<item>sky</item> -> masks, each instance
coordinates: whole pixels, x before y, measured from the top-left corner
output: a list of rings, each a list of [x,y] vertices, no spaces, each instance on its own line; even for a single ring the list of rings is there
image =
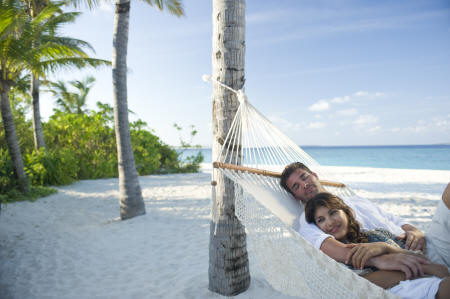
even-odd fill
[[[349,145],[397,145],[450,143],[450,2],[430,0],[369,1],[295,0],[246,0],[246,26],[245,91],[250,102],[296,143],[302,145],[344,146]],[[180,144],[180,138],[189,142],[190,125],[199,132],[191,142],[207,147],[212,144],[212,85],[202,81],[202,74],[211,74],[212,26],[212,0],[183,0],[185,16],[178,18],[139,1],[132,0],[131,7],[128,58],[128,102],[131,120],[142,119],[164,143],[175,146]],[[112,4],[104,4],[92,11],[82,8],[82,14],[75,23],[63,28],[62,34],[88,41],[96,51],[92,56],[110,60],[112,56],[112,42],[114,10]],[[96,82],[89,95],[88,107],[94,109],[97,101],[113,104],[111,68],[60,71],[51,77],[55,80],[79,80],[88,75],[95,76]],[[56,101],[48,94],[42,94],[41,112],[45,122],[52,113]],[[185,128],[181,134],[173,127],[174,122]]]

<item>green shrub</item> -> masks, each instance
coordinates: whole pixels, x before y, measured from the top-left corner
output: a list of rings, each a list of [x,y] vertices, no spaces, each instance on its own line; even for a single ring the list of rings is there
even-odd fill
[[[67,114],[57,110],[44,127],[45,136],[48,148],[56,149],[60,148],[64,148],[70,151],[75,159],[77,171],[76,179],[93,179],[117,176],[117,153],[114,133],[112,128],[108,126],[109,120],[105,119],[101,113],[93,111],[88,115],[84,114]]]
[[[139,175],[147,175],[151,174],[158,173],[161,165],[161,158],[162,156],[160,151],[161,143],[160,139],[149,131],[145,129],[146,123],[141,120],[139,120],[130,124],[130,132],[136,168]]]
[[[24,194],[16,189],[12,189],[7,192],[3,194],[0,194],[0,201],[4,204],[11,203],[9,202],[24,201],[34,201],[41,197],[43,197],[56,193],[57,191],[56,189],[48,187],[36,186],[32,186],[30,192],[26,194]]]
[[[70,114],[56,110],[47,122],[43,124],[44,139],[48,149],[40,149],[37,153],[34,149],[33,135],[31,122],[25,118],[25,108],[19,105],[14,112],[15,124],[18,135],[26,173],[33,186],[45,186],[69,184],[75,180],[118,177],[117,148],[113,126],[113,108],[107,104],[97,103],[98,111],[90,111],[85,114]],[[138,120],[130,124],[130,132],[136,167],[139,175],[187,172],[197,172],[203,159],[201,152],[180,162],[180,154],[174,149],[162,142],[160,138],[154,135],[145,122]],[[35,188],[33,195],[21,195],[17,188],[18,183],[13,170],[13,165],[6,144],[3,127],[0,118],[0,199],[8,201],[24,198],[31,198],[41,191]],[[196,132],[192,126],[191,139],[195,136]],[[189,147],[189,144],[181,140],[183,147]],[[176,125],[176,129],[181,132],[182,128]]]
[[[14,173],[12,159],[11,161],[8,149],[0,148],[0,194],[4,194],[10,190],[14,189],[18,187],[16,177]]]
[[[34,151],[30,154],[26,155],[25,165],[27,175],[33,185],[43,186],[50,185],[63,185],[71,183],[77,179],[78,167],[77,161],[71,150],[65,148],[57,150],[48,150],[42,149],[38,152]]]
[[[194,156],[188,156],[185,161],[181,161],[180,172],[185,173],[194,172],[198,172],[201,163],[203,162],[204,158],[203,153],[199,152]]]

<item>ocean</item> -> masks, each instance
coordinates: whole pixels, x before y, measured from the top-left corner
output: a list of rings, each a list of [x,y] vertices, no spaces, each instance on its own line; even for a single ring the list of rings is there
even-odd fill
[[[381,168],[412,169],[450,170],[450,145],[404,145],[400,146],[306,146],[300,147],[320,164],[326,166],[352,166]],[[187,149],[182,153],[182,157],[193,155],[201,151],[205,157],[204,162],[211,163],[212,155],[210,147],[200,149]]]

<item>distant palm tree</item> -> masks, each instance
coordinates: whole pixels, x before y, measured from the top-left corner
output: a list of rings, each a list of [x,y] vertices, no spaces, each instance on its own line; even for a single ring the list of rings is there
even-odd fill
[[[121,219],[126,219],[145,214],[145,207],[136,169],[131,143],[128,115],[127,92],[127,54],[128,42],[129,22],[130,0],[116,0],[116,4],[114,24],[112,69],[113,81],[114,103],[115,128],[118,153],[120,200],[120,215]],[[151,6],[155,5],[162,11],[166,5],[169,12],[177,16],[181,16],[184,14],[180,0],[143,0]],[[71,0],[76,6],[84,2],[91,8],[99,4],[99,0]]]
[[[82,80],[77,80],[69,81],[71,86],[77,89],[77,92],[71,92],[63,81],[51,82],[49,81],[45,83],[49,88],[49,92],[50,92],[57,98],[56,103],[62,111],[68,113],[81,114],[85,113],[85,109],[87,97],[92,87],[95,82],[95,78],[91,76],[88,76]]]
[[[89,44],[83,41],[66,37],[63,37],[56,35],[56,30],[61,26],[73,22],[80,13],[63,13],[60,8],[52,21],[54,28],[52,38],[45,41],[38,39],[34,40],[31,46],[34,48],[40,47],[41,42],[52,42],[57,44],[61,44],[67,47],[71,47],[72,53],[67,53],[67,57],[74,57],[74,53],[77,53],[78,62],[73,61],[72,65],[81,68],[87,66],[97,66],[105,62],[101,60],[91,59],[81,48],[88,48],[94,50]],[[40,74],[34,71],[31,80],[30,88],[33,100],[32,102],[33,112],[33,131],[36,151],[41,147],[45,147],[45,140],[44,142],[40,113],[40,102],[39,98],[40,92]],[[59,8],[64,4],[62,3],[54,4],[47,0],[20,0],[27,6],[27,12],[33,20],[47,7],[52,6]]]
[[[30,89],[32,97],[32,103],[33,111],[32,116],[33,132],[35,148],[37,150],[42,147],[46,147],[44,139],[40,114],[39,93],[39,87],[40,83],[39,80],[39,76],[35,75],[31,75],[30,85]],[[33,19],[49,4],[49,0],[23,0],[27,7],[27,12]],[[35,41],[31,44],[34,47],[38,46],[39,41]]]
[[[249,287],[250,279],[248,257],[246,246],[246,236],[244,227],[236,216],[234,203],[235,197],[234,183],[216,170],[213,176],[217,182],[212,208],[214,217],[210,224],[209,263],[209,289],[222,295],[233,296],[245,291]],[[213,21],[212,76],[217,80],[226,84],[236,90],[243,88],[245,77],[245,0],[228,1],[224,0],[213,0]],[[213,88],[213,161],[217,161],[217,154],[221,152],[223,144],[239,105],[236,95],[214,83]],[[235,151],[236,161],[240,161],[239,153]]]

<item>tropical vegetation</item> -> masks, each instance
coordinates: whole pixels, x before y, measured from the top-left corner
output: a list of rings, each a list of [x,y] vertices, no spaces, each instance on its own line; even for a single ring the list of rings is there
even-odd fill
[[[127,56],[130,12],[131,0],[115,0],[115,8],[113,38],[112,73],[113,77],[114,115],[119,171],[120,205],[120,216],[122,220],[145,214],[145,207],[139,182],[132,148],[128,116],[127,81]],[[180,0],[143,0],[151,6],[155,6],[161,11],[166,7],[171,14],[179,17],[185,14],[184,13]],[[94,8],[99,4],[100,0],[67,0],[71,3],[78,7],[82,3],[86,4],[89,8]]]
[[[58,35],[58,27],[74,20],[79,13],[69,13],[62,10],[62,3],[39,0],[26,1],[12,0],[0,0],[0,87],[1,103],[0,134],[0,202],[35,198],[55,191],[44,187],[71,183],[76,180],[114,177],[121,176],[121,152],[131,156],[136,175],[141,175],[197,171],[204,157],[200,153],[184,161],[180,161],[180,153],[166,144],[141,120],[129,123],[127,113],[126,94],[116,99],[114,108],[107,104],[98,102],[96,109],[87,109],[87,96],[95,81],[93,77],[70,81],[68,85],[62,81],[51,82],[46,80],[47,75],[57,69],[70,66],[78,68],[88,66],[95,67],[110,63],[104,60],[91,58],[84,52],[83,48],[93,49],[86,42]],[[41,122],[39,108],[39,94],[42,82],[54,96],[57,107],[47,122]],[[162,9],[165,3],[172,13],[183,14],[178,1],[149,1]],[[113,67],[116,71],[114,83],[116,93],[122,77],[117,72],[117,63],[114,57]],[[128,132],[129,146],[117,139],[127,140],[118,132],[122,126]],[[143,212],[136,213],[120,215],[123,220]],[[120,114],[123,119],[119,122],[116,116]],[[192,127],[192,137],[197,133]],[[28,118],[31,111],[32,119]]]

